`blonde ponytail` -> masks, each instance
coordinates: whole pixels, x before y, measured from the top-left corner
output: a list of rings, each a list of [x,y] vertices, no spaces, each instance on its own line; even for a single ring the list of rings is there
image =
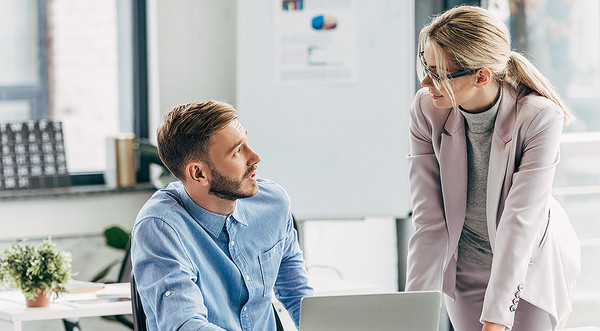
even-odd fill
[[[551,84],[523,55],[511,51],[509,30],[503,22],[483,8],[472,6],[460,6],[449,10],[434,18],[431,23],[425,26],[420,32],[419,45],[420,52],[424,47],[423,41],[426,34],[435,55],[438,76],[444,77],[448,74],[445,62],[450,61],[454,62],[458,68],[476,70],[484,67],[489,68],[497,82],[507,82],[517,89],[525,87],[536,92],[552,101],[563,110],[565,123],[569,123],[574,117]],[[456,103],[452,89],[452,85],[448,79],[442,79],[441,85],[445,87],[450,95],[453,105]]]
[[[522,85],[551,100],[563,110],[564,116],[564,123],[567,124],[575,118],[568,107],[560,97],[557,91],[552,85],[527,58],[516,52],[512,51],[506,67],[506,75],[505,81],[517,88]]]

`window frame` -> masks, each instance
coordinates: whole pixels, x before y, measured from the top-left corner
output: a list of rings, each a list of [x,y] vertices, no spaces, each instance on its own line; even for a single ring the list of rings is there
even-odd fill
[[[133,101],[133,131],[138,139],[145,139],[149,138],[148,119],[148,89],[146,19],[146,0],[131,0],[132,28],[132,65],[133,89],[132,93]],[[47,35],[48,31],[47,22],[48,9],[45,0],[37,0],[39,63],[38,67],[40,83],[36,85],[0,85],[0,101],[27,101],[31,106],[31,119],[35,120],[46,119],[49,115],[49,97]],[[104,172],[98,171],[96,172],[69,172],[72,185],[105,185]],[[137,171],[137,183],[149,182],[150,173],[148,162],[140,159],[138,154]]]

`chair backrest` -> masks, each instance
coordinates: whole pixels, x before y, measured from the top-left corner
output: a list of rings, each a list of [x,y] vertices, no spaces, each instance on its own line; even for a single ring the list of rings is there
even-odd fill
[[[146,324],[146,316],[144,312],[142,304],[141,299],[138,292],[133,273],[131,273],[131,279],[130,283],[131,289],[131,297],[132,311],[133,317],[134,331],[147,331]]]
[[[119,270],[117,282],[121,283],[124,282],[129,282],[132,272],[131,252],[130,241],[129,241],[126,247],[125,251],[125,255],[123,259],[123,261]]]

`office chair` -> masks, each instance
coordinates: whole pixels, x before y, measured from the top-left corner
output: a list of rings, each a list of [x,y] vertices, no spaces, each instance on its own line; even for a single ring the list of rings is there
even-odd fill
[[[135,278],[132,272],[131,277],[130,283],[131,289],[131,299],[133,319],[133,327],[134,331],[147,331],[146,324],[146,317],[143,308],[142,304],[141,299],[137,290]]]
[[[129,282],[132,274],[132,264],[130,256],[130,241],[129,241],[126,248],[126,252],[122,263],[119,271],[118,278],[117,282],[121,283],[125,282]],[[122,324],[131,329],[134,329],[133,317],[130,315],[115,315],[115,319]]]

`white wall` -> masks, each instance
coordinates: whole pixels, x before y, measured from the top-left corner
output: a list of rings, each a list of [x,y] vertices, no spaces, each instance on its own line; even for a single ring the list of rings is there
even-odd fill
[[[19,237],[28,238],[63,237],[73,237],[93,235],[101,235],[105,228],[112,225],[118,225],[129,232],[139,210],[147,199],[152,195],[153,191],[139,191],[137,192],[100,193],[53,197],[44,197],[0,200],[0,207],[2,223],[2,230],[0,234],[0,241],[11,241]]]
[[[398,272],[397,265],[398,261],[397,246],[396,219],[387,217],[369,217],[359,220],[314,220],[301,222],[301,232],[304,255],[307,265],[309,277],[314,276],[337,278],[360,283],[373,285],[385,292],[392,292],[398,290]]]
[[[149,69],[150,121],[150,133],[154,135],[161,116],[169,107],[184,103],[212,99],[228,102],[235,106],[236,100],[236,0],[231,0],[148,0],[148,47]]]
[[[233,0],[148,0],[148,46],[149,68],[150,122],[150,133],[154,135],[161,116],[172,106],[187,102],[215,99],[228,102],[236,106],[237,1]],[[308,264],[327,265],[342,272],[344,279],[374,284],[385,290],[395,290],[397,282],[397,261],[393,220],[381,219],[370,219],[364,222],[312,222],[307,225],[307,240],[305,250]],[[318,243],[318,233],[336,233],[329,241]],[[368,237],[358,238],[361,231],[381,234]],[[340,249],[328,250],[327,243],[336,245]],[[319,273],[316,266],[313,271]]]

